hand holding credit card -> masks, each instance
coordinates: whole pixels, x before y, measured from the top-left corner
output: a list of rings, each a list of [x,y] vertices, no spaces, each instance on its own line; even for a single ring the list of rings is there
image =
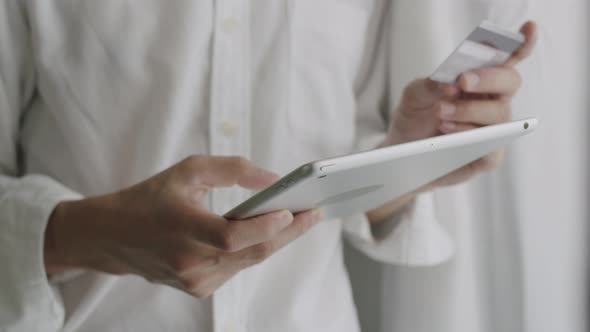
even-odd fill
[[[430,77],[431,80],[446,83],[454,83],[458,78],[460,74],[478,68],[498,66],[504,64],[510,57],[525,41],[525,37],[520,33],[509,31],[496,26],[488,21],[484,21],[477,27],[472,32],[436,70]]]

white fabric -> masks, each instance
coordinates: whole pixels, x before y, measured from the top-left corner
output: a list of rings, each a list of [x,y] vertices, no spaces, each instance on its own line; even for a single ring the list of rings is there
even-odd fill
[[[137,276],[118,277],[92,272],[76,273],[48,282],[42,266],[43,231],[52,208],[58,201],[114,191],[143,179],[192,154],[242,155],[269,169],[282,173],[306,161],[345,153],[377,143],[384,134],[391,102],[386,99],[390,51],[383,46],[391,38],[389,2],[352,0],[342,1],[288,0],[232,1],[123,1],[115,0],[35,1],[5,0],[0,3],[0,236],[0,330],[13,332],[28,331],[358,331],[358,322],[342,257],[341,220],[327,220],[262,264],[241,272],[215,293],[212,299],[198,300],[173,289],[148,283]],[[356,244],[369,255],[391,262],[434,264],[451,256],[451,245],[435,220],[431,197],[425,195],[395,221],[400,226],[374,239],[364,215],[347,218],[346,223]],[[223,213],[248,196],[247,191],[235,189],[214,190],[205,203],[215,212]]]
[[[533,56],[519,67],[525,83],[514,101],[514,117],[537,116],[541,123],[536,133],[512,145],[504,167],[465,185],[436,191],[434,200],[439,219],[451,233],[457,252],[451,262],[430,269],[379,266],[363,261],[353,254],[351,263],[353,280],[364,330],[386,332],[453,332],[457,331],[490,332],[494,331],[519,332],[587,331],[588,314],[586,273],[588,266],[587,240],[589,171],[588,126],[590,122],[588,98],[588,49],[588,22],[589,4],[587,0],[552,1],[548,0],[522,1],[426,0],[407,2],[408,10],[394,22],[400,26],[415,28],[413,34],[402,35],[392,44],[400,64],[393,85],[400,87],[413,76],[428,74],[480,20],[486,18],[516,28],[527,18],[538,20],[540,31],[539,42]],[[363,275],[372,275],[370,283],[364,281]]]
[[[374,239],[366,223],[344,223],[344,229],[348,231],[349,238],[355,247],[365,252],[369,257],[382,262],[400,263],[404,265],[430,265],[448,260],[454,252],[453,246],[446,232],[441,228],[433,228],[431,224],[431,214],[435,208],[431,199],[419,198],[409,210],[404,213],[407,218],[398,224],[393,222],[377,227],[373,227],[372,232],[379,231]],[[387,234],[387,237],[381,238],[381,234]]]

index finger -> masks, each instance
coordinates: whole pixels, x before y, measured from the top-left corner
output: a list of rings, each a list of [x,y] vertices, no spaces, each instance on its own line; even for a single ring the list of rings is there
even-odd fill
[[[230,252],[237,251],[256,244],[271,240],[292,223],[294,217],[292,213],[287,210],[281,210],[246,219],[240,220],[232,220],[228,222],[223,232],[222,240],[221,246],[217,247],[223,250]]]
[[[239,251],[234,254],[233,257],[234,261],[238,261],[240,265],[244,267],[262,261],[304,234],[312,227],[320,221],[322,217],[322,213],[320,209],[313,209],[296,214],[296,215],[291,224],[285,228],[271,240],[257,244]]]
[[[506,62],[504,65],[507,66],[512,67],[528,57],[532,52],[537,40],[537,27],[536,23],[532,21],[529,21],[521,26],[520,32],[525,36],[525,41],[512,55]]]
[[[282,210],[273,212],[242,220],[233,220],[229,221],[222,217],[207,211],[199,210],[196,213],[188,215],[186,219],[190,234],[193,239],[222,251],[231,252],[237,251],[256,244],[270,240],[291,224],[293,220],[293,215],[287,210]]]

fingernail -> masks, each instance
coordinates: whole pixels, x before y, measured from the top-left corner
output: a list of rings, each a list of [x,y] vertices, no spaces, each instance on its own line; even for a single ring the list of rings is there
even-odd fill
[[[456,111],[456,109],[455,105],[448,103],[442,103],[440,107],[440,116],[443,118],[452,118],[452,115],[454,115]]]
[[[293,220],[293,214],[288,210],[282,210],[278,216],[280,221],[282,225],[289,225]]]
[[[281,177],[277,174],[273,172],[262,168],[255,169],[258,176],[265,177],[277,178]]]
[[[448,121],[443,121],[441,124],[441,128],[446,131],[450,131],[455,129],[456,127],[456,123]]]
[[[467,72],[463,74],[463,76],[466,82],[466,88],[469,90],[475,89],[477,86],[480,80],[480,76],[473,72]]]
[[[317,208],[312,211],[312,215],[318,222],[323,216],[323,210],[319,208]]]
[[[286,209],[281,212],[282,213],[281,217],[288,220],[292,220],[293,218],[293,214],[288,210]]]

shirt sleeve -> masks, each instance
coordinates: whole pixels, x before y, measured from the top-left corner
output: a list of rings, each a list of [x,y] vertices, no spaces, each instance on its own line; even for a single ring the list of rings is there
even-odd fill
[[[368,256],[376,260],[392,264],[398,264],[420,266],[439,264],[451,258],[454,251],[453,244],[448,234],[438,222],[436,218],[432,194],[428,193],[419,195],[413,203],[403,209],[394,217],[375,226],[371,226],[365,214],[360,214],[343,219],[343,225],[346,236],[350,243]]]
[[[354,246],[372,258],[389,263],[415,265],[433,265],[449,259],[453,252],[453,246],[449,236],[437,221],[431,194],[422,194],[417,197],[415,201],[390,219],[372,227],[364,213],[343,219],[343,227],[346,236]],[[385,139],[390,119],[390,113],[396,103],[391,101],[389,85],[391,81],[390,59],[392,55],[390,51],[391,1],[376,1],[368,29],[364,55],[355,84],[355,91],[357,91],[357,103],[355,149],[359,151],[376,148]]]
[[[29,34],[23,2],[19,0],[5,0],[0,2],[0,49],[2,53],[0,57],[0,286],[0,330],[9,332],[52,331],[60,331],[64,318],[64,310],[57,291],[49,282],[46,275],[43,258],[44,234],[48,218],[57,203],[61,201],[79,198],[79,195],[69,190],[49,177],[41,175],[22,175],[23,169],[19,162],[19,126],[34,95],[35,82]]]

